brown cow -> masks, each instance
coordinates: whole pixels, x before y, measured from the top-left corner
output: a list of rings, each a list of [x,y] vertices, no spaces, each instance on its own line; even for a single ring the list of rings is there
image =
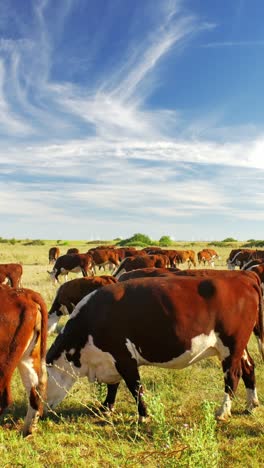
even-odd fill
[[[130,279],[148,277],[153,277],[162,276],[166,275],[173,274],[176,272],[181,271],[183,271],[179,269],[174,267],[165,268],[161,268],[152,267],[148,268],[145,268],[137,269],[125,272],[120,274],[118,278],[118,282],[121,282],[126,281]]]
[[[211,249],[203,249],[197,253],[198,262],[199,264],[203,263],[204,267],[207,264],[211,265],[213,268],[215,260],[219,258],[219,257],[215,250]]]
[[[66,254],[59,257],[56,261],[52,271],[48,272],[51,278],[54,282],[58,282],[59,275],[65,275],[66,280],[69,272],[73,272],[75,273],[82,272],[83,276],[88,276],[89,274],[93,275],[92,269],[93,265],[93,261],[91,255],[87,254],[76,254],[74,255],[70,254]]]
[[[26,417],[24,421],[23,434],[25,437],[33,431],[42,412],[42,405],[46,390],[46,367],[45,362],[47,330],[47,311],[46,306],[40,294],[29,289],[18,289],[1,286],[0,291],[1,314],[0,327],[0,341],[1,345],[0,360],[0,415],[11,402],[11,379],[15,369],[18,368],[23,383],[27,392],[29,400],[29,404]]]
[[[157,255],[159,254],[151,255],[147,255],[141,256],[137,256],[127,257],[122,261],[117,269],[113,274],[117,279],[121,275],[119,274],[136,269],[143,268],[148,268],[152,267],[165,268],[170,266],[170,263],[168,257],[164,255]]]
[[[21,264],[17,263],[11,263],[7,264],[0,264],[0,283],[4,283],[7,279],[9,285],[12,287],[16,288],[21,286],[21,279],[23,272],[23,268]]]
[[[112,276],[102,275],[99,276],[79,278],[68,281],[60,286],[56,294],[56,296],[50,309],[48,315],[48,333],[52,332],[56,329],[58,321],[62,315],[71,314],[73,310],[76,305],[82,298],[100,287],[113,283],[118,281]]]
[[[51,247],[49,250],[49,264],[55,263],[57,259],[60,255],[60,251],[59,247]]]
[[[239,249],[232,249],[227,260],[227,266],[229,270],[233,270],[237,267],[242,268],[244,264],[245,264],[251,259],[251,255],[256,251],[252,249],[245,249],[241,248]]]
[[[106,286],[85,297],[76,307],[71,317],[52,345],[47,354],[47,363],[49,367],[48,395],[47,399],[50,406],[55,407],[65,396],[77,377],[88,377],[90,381],[104,382],[109,386],[104,408],[113,408],[119,384],[123,378],[129,390],[137,403],[140,420],[147,416],[147,412],[138,368],[143,365],[149,365],[172,369],[182,369],[210,356],[216,355],[221,360],[224,376],[224,401],[218,413],[218,419],[225,420],[231,415],[231,405],[241,375],[247,391],[247,410],[251,411],[258,403],[254,370],[254,362],[246,349],[252,330],[257,336],[263,358],[264,352],[264,338],[261,288],[256,274],[245,274],[206,278],[169,275],[158,278],[138,278]]]
[[[93,267],[94,274],[95,272],[96,267],[103,267],[107,266],[110,270],[113,270],[115,265],[117,267],[119,264],[119,256],[118,252],[115,251],[115,249],[95,249],[94,251],[89,254],[92,256]]]
[[[175,252],[174,263],[173,261],[175,267],[176,267],[185,263],[186,261],[188,264],[189,268],[193,265],[195,268],[196,264],[195,257],[196,255],[194,251],[192,250],[176,250]]]
[[[69,248],[66,253],[67,254],[78,254],[80,253],[78,248]]]

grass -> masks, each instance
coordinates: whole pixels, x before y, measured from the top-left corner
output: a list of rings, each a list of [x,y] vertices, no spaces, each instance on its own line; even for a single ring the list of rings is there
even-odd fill
[[[245,390],[241,381],[233,405],[233,416],[228,423],[215,423],[214,414],[223,397],[223,377],[220,363],[214,358],[206,360],[180,371],[176,371],[147,367],[141,367],[140,372],[145,390],[145,396],[151,417],[147,424],[138,425],[136,406],[125,385],[121,383],[116,404],[116,411],[111,414],[99,414],[98,409],[106,388],[102,385],[89,384],[87,379],[79,380],[55,412],[40,420],[37,431],[32,438],[23,439],[20,432],[22,428],[27,405],[25,393],[16,370],[13,378],[12,387],[14,402],[0,420],[0,467],[90,467],[94,468],[109,467],[196,467],[264,467],[264,406],[259,406],[252,415],[244,414]],[[51,245],[37,246],[24,246],[20,244],[0,246],[0,263],[21,261],[24,267],[23,286],[34,289],[42,294],[49,308],[57,290],[48,277],[48,250]],[[264,405],[264,369],[253,337],[248,347],[256,363],[256,377],[260,402]],[[225,262],[231,248],[216,248],[221,256],[215,267],[225,268]],[[87,251],[89,246],[85,243],[78,242],[79,251]],[[77,243],[69,243],[61,248],[62,253]],[[204,245],[196,244],[191,247],[198,252]],[[49,346],[56,336],[52,335],[49,339]]]

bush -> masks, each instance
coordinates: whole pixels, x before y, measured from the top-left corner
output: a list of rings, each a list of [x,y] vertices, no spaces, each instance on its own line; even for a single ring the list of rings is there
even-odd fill
[[[237,240],[231,237],[229,237],[225,239],[221,242],[226,242],[224,243],[229,242],[237,242]]]
[[[147,246],[152,245],[152,243],[151,239],[147,236],[143,234],[139,233],[135,233],[131,238],[124,239],[119,242],[118,243],[119,246],[140,246],[144,247]]]
[[[167,247],[172,245],[172,241],[170,237],[171,236],[162,236],[159,241],[159,245],[162,247]]]
[[[43,240],[37,239],[35,240],[34,240],[24,243],[25,246],[29,245],[33,246],[32,245],[34,246],[45,245],[45,242]]]

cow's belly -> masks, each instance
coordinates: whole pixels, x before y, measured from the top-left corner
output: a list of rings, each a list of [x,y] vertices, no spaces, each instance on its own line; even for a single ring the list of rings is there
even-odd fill
[[[126,346],[130,353],[132,358],[136,359],[138,366],[143,365],[149,365],[168,368],[182,369],[210,356],[218,356],[221,361],[230,354],[229,348],[224,345],[216,333],[212,330],[209,335],[202,334],[192,339],[190,348],[183,353],[177,356],[172,356],[171,359],[165,362],[152,361],[145,359],[140,349],[137,349],[135,345],[128,338],[126,341]],[[155,354],[156,356],[156,350],[154,350]]]
[[[80,266],[76,267],[70,270],[67,270],[63,268],[61,268],[60,272],[62,275],[66,275],[70,272],[77,273],[82,271],[80,267],[78,267]]]
[[[85,346],[81,351],[80,364],[81,362],[81,376],[87,376],[90,382],[98,381],[102,383],[111,384],[117,383],[122,379],[116,368],[115,364],[115,360],[113,356],[108,352],[104,352],[94,345],[92,336],[90,334],[89,337],[88,342]]]

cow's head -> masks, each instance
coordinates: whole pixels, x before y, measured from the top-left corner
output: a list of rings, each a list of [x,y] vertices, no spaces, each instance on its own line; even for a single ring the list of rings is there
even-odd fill
[[[58,280],[56,276],[57,270],[55,269],[51,270],[53,271],[48,271],[47,269],[47,272],[49,275],[51,279],[55,284],[56,282],[57,284]]]

